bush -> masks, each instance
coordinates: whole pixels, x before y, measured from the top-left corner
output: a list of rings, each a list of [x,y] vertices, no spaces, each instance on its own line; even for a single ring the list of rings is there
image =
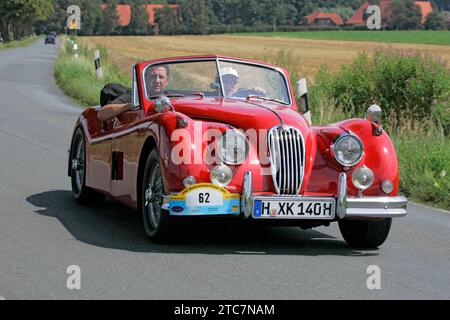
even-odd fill
[[[333,75],[326,68],[322,68],[317,75],[315,88],[328,98],[336,101],[337,105],[343,108],[345,112],[352,116],[362,116],[370,104],[379,104],[394,122],[388,124],[391,130],[398,130],[404,118],[420,121],[433,120],[435,124],[443,127],[446,134],[450,134],[450,73],[445,64],[432,56],[393,51],[376,51],[372,58],[365,54],[360,54],[352,64],[343,66],[337,74]]]

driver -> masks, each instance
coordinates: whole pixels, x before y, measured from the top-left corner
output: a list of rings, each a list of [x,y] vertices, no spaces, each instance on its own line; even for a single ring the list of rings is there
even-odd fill
[[[234,69],[230,67],[225,67],[220,70],[224,91],[225,96],[227,97],[231,97],[238,91],[239,87],[239,77],[240,79],[238,72]]]
[[[165,90],[169,83],[169,67],[166,65],[161,65],[150,68],[150,71],[146,73],[146,81],[148,93],[150,97],[157,96],[165,94]],[[104,106],[99,110],[97,114],[98,118],[102,121],[106,121],[110,119],[114,118],[127,111],[131,109],[131,93],[124,93],[109,104]]]
[[[165,94],[165,90],[169,83],[169,67],[166,65],[160,65],[158,66],[152,67],[150,71],[146,73],[146,79],[148,94],[149,97],[159,96]]]

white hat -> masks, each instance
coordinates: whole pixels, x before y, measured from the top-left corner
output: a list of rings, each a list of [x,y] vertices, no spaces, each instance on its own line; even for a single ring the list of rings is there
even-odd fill
[[[228,75],[232,75],[238,78],[239,78],[239,76],[238,72],[234,69],[230,67],[224,67],[226,68],[222,68],[220,71],[222,77]]]

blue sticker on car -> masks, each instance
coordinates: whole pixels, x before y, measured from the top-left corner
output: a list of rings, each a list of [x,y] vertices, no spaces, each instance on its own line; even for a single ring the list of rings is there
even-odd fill
[[[254,216],[256,217],[260,217],[262,214],[261,207],[262,201],[260,200],[256,200],[254,203]]]

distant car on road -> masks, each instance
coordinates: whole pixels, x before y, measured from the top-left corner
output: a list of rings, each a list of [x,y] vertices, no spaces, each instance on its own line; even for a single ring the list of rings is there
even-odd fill
[[[384,243],[390,231],[392,218],[401,217],[407,214],[407,199],[399,195],[399,169],[395,149],[388,135],[381,125],[381,108],[375,105],[369,107],[365,119],[351,119],[324,126],[312,126],[307,96],[306,82],[303,78],[298,84],[300,101],[296,102],[287,70],[261,62],[218,56],[195,56],[160,59],[137,64],[132,69],[131,109],[112,119],[102,122],[98,117],[99,106],[86,109],[76,122],[69,153],[68,171],[75,200],[80,203],[96,201],[105,195],[141,212],[146,233],[151,239],[170,237],[170,223],[175,217],[189,219],[196,216],[222,216],[277,226],[296,226],[305,229],[338,223],[344,239],[353,247],[374,248]]]
[[[56,35],[54,35],[50,34],[46,36],[45,40],[45,44],[56,44]]]

